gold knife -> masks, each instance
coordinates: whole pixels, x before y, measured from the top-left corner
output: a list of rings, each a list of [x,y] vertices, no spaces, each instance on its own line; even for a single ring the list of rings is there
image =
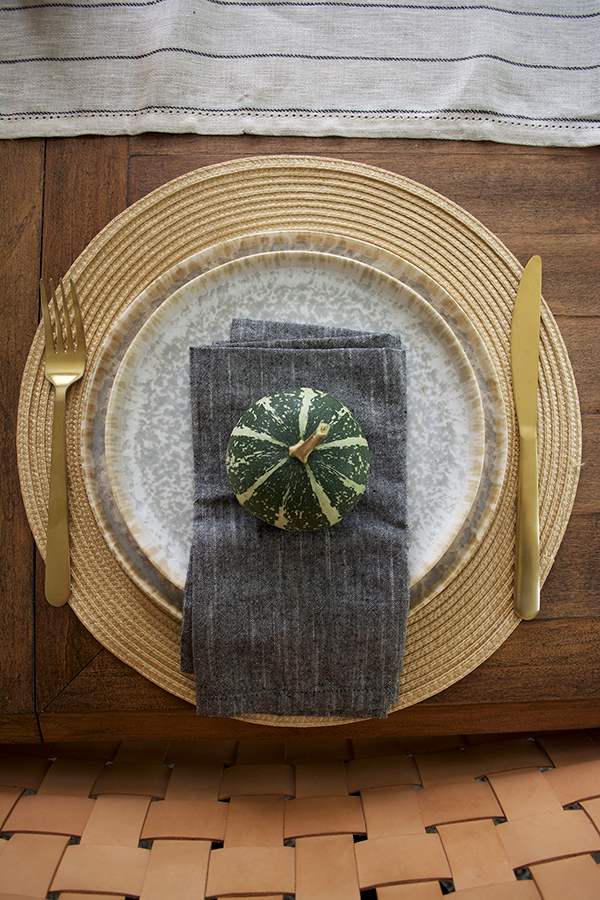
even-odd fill
[[[541,299],[541,257],[533,256],[526,265],[519,286],[514,307],[511,336],[511,361],[514,398],[519,432],[519,459],[516,543],[514,582],[514,609],[521,618],[531,620],[538,614],[540,607],[539,558],[539,515],[537,437],[537,401],[539,342]]]

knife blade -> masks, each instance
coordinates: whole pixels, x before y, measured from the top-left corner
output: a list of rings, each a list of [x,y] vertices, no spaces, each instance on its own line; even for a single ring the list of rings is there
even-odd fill
[[[537,402],[541,290],[541,257],[533,256],[526,265],[519,285],[514,308],[511,333],[511,364],[514,399],[519,433],[519,458],[514,586],[514,608],[522,619],[532,619],[538,614],[540,607],[539,560],[539,514],[537,436]]]

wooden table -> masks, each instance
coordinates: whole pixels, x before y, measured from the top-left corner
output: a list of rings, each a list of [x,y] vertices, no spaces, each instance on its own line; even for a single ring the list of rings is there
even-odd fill
[[[155,740],[325,738],[387,735],[470,734],[600,727],[600,149],[539,148],[472,142],[319,138],[208,137],[151,134],[133,137],[32,139],[0,142],[0,186],[2,233],[1,371],[3,412],[1,502],[2,512],[0,614],[0,742],[26,742],[107,738]],[[85,630],[69,607],[50,608],[43,594],[43,564],[34,544],[21,500],[15,454],[15,426],[21,375],[39,317],[38,280],[60,277],[99,230],[126,207],[165,182],[196,168],[229,159],[269,153],[306,153],[364,162],[405,175],[436,190],[470,211],[499,237],[523,264],[536,252],[544,263],[543,294],[558,322],[574,367],[583,421],[583,464],[578,494],[565,537],[542,594],[542,612],[536,620],[522,623],[498,651],[470,675],[443,692],[382,721],[313,729],[286,729],[252,725],[232,719],[201,719],[190,705],[163,691],[111,655]]]

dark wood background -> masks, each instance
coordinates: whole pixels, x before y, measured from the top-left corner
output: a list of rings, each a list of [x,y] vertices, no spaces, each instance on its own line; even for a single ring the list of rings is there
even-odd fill
[[[149,134],[140,136],[31,139],[0,142],[1,287],[0,330],[2,398],[0,624],[0,742],[26,742],[107,738],[156,740],[326,738],[372,735],[467,734],[600,727],[600,149],[535,148],[500,144],[445,141],[236,137]],[[33,542],[20,496],[15,450],[16,416],[21,375],[39,318],[38,279],[59,278],[100,229],[129,205],[171,179],[199,167],[229,159],[269,153],[306,153],[364,162],[405,175],[436,190],[467,209],[497,235],[523,264],[535,253],[543,258],[543,294],[556,318],[571,358],[579,391],[583,426],[583,462],[579,490],[566,535],[542,594],[542,612],[536,620],[523,623],[491,658],[453,687],[384,721],[313,729],[286,729],[256,726],[234,720],[198,718],[193,707],[158,688],[111,655],[82,626],[69,607],[51,608],[43,597],[43,564]]]

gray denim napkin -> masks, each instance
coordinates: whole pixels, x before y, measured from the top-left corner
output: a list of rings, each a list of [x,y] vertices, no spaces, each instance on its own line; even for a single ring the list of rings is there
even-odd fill
[[[195,674],[197,713],[206,716],[238,716],[256,713],[289,716],[386,717],[388,708],[397,701],[409,601],[409,578],[407,565],[405,360],[399,337],[312,326],[233,320],[230,341],[190,349],[190,361],[195,487],[193,538],[184,596],[181,648],[181,671]],[[349,407],[359,422],[371,448],[371,472],[367,488],[356,507],[338,525],[315,532],[289,533],[266,524],[241,507],[228,484],[224,458],[230,433],[242,414],[261,397],[285,388],[303,386],[325,391]]]

